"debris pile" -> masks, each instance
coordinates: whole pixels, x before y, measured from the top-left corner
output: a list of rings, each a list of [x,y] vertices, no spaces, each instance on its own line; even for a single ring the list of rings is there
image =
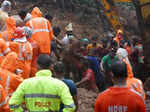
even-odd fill
[[[86,89],[82,88],[78,88],[78,95],[79,105],[78,112],[93,112],[94,111],[94,107],[95,101],[98,95],[98,93],[94,93],[93,91],[89,91]]]

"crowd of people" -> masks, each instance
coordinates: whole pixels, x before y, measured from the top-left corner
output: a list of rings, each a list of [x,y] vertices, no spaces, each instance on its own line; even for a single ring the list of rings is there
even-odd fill
[[[78,102],[77,87],[85,88],[94,92],[102,92],[97,99],[95,105],[95,112],[146,112],[145,101],[146,97],[141,76],[137,70],[135,69],[137,65],[141,65],[144,64],[143,46],[139,37],[135,37],[129,40],[126,39],[123,31],[119,28],[116,34],[110,33],[102,40],[95,36],[91,37],[84,37],[80,39],[76,37],[73,31],[73,24],[71,23],[65,28],[66,32],[65,36],[60,35],[61,31],[60,27],[54,27],[51,25],[52,21],[52,16],[43,14],[38,7],[33,8],[32,12],[28,12],[24,9],[19,11],[17,16],[9,16],[11,9],[11,2],[6,0],[1,4],[0,15],[0,67],[0,112],[21,112],[25,111],[30,112],[57,112],[55,111],[64,112],[77,112],[79,107]]]

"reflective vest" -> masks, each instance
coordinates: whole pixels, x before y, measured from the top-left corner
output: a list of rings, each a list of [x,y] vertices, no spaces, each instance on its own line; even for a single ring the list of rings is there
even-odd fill
[[[1,84],[0,86],[0,112],[10,112],[8,104],[8,100],[9,98],[6,93],[3,87],[2,86]]]
[[[36,41],[38,44],[40,48],[40,53],[50,54],[51,41],[53,37],[53,33],[52,28],[50,22],[46,19],[42,17],[38,17],[31,19],[28,23],[27,21],[27,26],[29,26],[33,31],[32,39]]]
[[[30,77],[34,77],[36,72],[37,72],[37,59],[40,53],[40,49],[38,44],[33,40],[29,39],[28,41],[31,43],[33,51],[33,54],[31,66],[31,72]]]
[[[4,69],[0,68],[0,83],[4,88],[6,92],[6,94],[10,96],[16,89],[18,86],[23,80],[20,76],[17,76],[17,75],[10,72]]]
[[[13,37],[13,36],[12,32],[7,31],[3,31],[5,32],[2,32],[1,37],[4,41],[5,39],[5,41],[9,47],[9,43]]]
[[[133,77],[134,78],[127,78],[126,84],[127,82],[127,87],[134,89],[136,91],[142,95],[143,99],[146,99],[146,96],[144,90],[143,86],[144,88],[142,81],[138,79]]]
[[[10,48],[7,46],[6,42],[2,39],[0,39],[0,64],[4,58],[4,56],[10,52]]]
[[[32,49],[32,45],[28,42],[24,44],[19,44],[19,54],[18,59],[22,61],[27,61],[32,60],[32,56],[33,54]]]
[[[31,69],[32,55],[33,55],[32,46],[29,42],[22,43],[16,42],[11,42],[10,45],[11,50],[17,53],[18,57],[17,62],[18,60],[17,64],[17,68],[22,70],[23,72],[21,73],[23,78],[25,78],[23,79],[29,78]]]
[[[126,64],[127,65],[128,77],[126,80],[127,86],[128,87],[133,89],[142,95],[145,100],[146,97],[144,90],[144,87],[142,81],[134,77],[134,75],[132,71],[132,69],[130,65],[127,61],[123,60]]]
[[[75,104],[74,103],[71,95],[67,86],[61,81],[57,79],[51,77],[52,74],[51,71],[47,70],[42,70],[36,73],[36,77],[24,80],[22,84],[20,84],[20,85],[9,101],[10,109],[15,112],[19,112],[22,111],[21,105],[24,101],[29,112],[58,112],[60,108],[60,104],[61,102],[65,105],[65,109],[64,107],[63,112],[74,112],[75,108]]]
[[[5,69],[13,73],[16,73],[17,67],[17,61],[18,57],[16,53],[15,52],[11,52],[9,53],[7,54],[9,55],[6,55],[2,62],[0,66],[2,69]]]

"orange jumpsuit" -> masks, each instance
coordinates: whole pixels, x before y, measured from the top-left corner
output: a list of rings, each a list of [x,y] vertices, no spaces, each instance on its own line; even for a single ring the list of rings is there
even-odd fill
[[[2,86],[1,84],[0,86],[0,112],[10,112],[8,104],[8,98],[9,98],[6,93],[3,87]]]
[[[2,61],[6,55],[10,52],[10,48],[7,46],[6,42],[2,39],[0,39],[0,65]]]
[[[105,91],[99,95],[99,96],[96,101],[95,106],[95,112],[146,112],[146,107],[144,101],[140,95],[141,94],[139,94],[135,91],[129,88],[125,87],[111,87]]]
[[[5,57],[0,66],[0,67],[9,71],[13,73],[16,73],[17,67],[18,56],[17,55],[15,52],[12,52],[8,53],[8,55],[6,56]]]
[[[31,71],[30,75],[31,77],[35,76],[35,74],[37,71],[37,59],[40,53],[40,49],[38,44],[33,40],[32,39],[28,39],[29,42],[31,43],[33,51],[32,63],[31,64]]]
[[[9,45],[9,41],[13,38],[13,34],[16,28],[16,22],[12,17],[8,17],[6,21],[6,30],[3,32],[2,33],[0,37],[4,39],[7,43],[7,45]]]
[[[127,85],[127,87],[134,89],[136,91],[142,95],[145,100],[146,96],[143,88],[144,87],[142,81],[139,79],[135,78],[133,74],[132,69],[129,63],[128,63],[124,60],[127,65],[128,75],[128,77],[126,81]]]
[[[10,42],[10,49],[15,52],[16,52],[18,57],[17,60],[17,68],[21,70],[22,70],[22,74],[21,72],[23,78],[26,79],[30,77],[31,67],[32,57],[33,53],[32,49],[32,45],[28,42],[20,43],[22,42]]]
[[[38,9],[40,8],[35,7],[32,12],[32,19],[29,21],[28,21],[26,25],[32,29],[33,31],[32,39],[36,41],[38,44],[40,48],[40,53],[43,54],[50,54],[51,50],[51,41],[53,37],[53,33],[52,28],[50,22],[46,19],[42,17],[42,14],[40,10]]]
[[[5,69],[1,68],[0,69],[0,81],[1,79],[0,83],[4,88],[6,92],[10,97],[15,90],[16,90],[19,85],[23,80],[24,79],[19,76],[13,73],[12,73]]]

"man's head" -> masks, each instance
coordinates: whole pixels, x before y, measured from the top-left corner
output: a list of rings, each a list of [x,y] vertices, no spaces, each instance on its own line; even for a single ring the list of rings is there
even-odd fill
[[[53,32],[56,37],[61,33],[61,29],[58,27],[54,27],[53,30]]]
[[[81,39],[80,40],[80,44],[82,49],[85,50],[86,50],[88,45],[89,41],[87,38],[83,38]]]
[[[90,63],[88,59],[81,59],[81,64],[83,72],[84,71],[88,69],[90,65]]]
[[[122,48],[126,47],[125,46],[126,41],[125,40],[121,40],[120,43],[120,47]]]
[[[88,54],[90,56],[97,56],[97,50],[95,48],[91,48]]]
[[[46,13],[45,18],[51,22],[52,22],[53,18],[54,17],[49,14],[47,14]]]
[[[45,54],[40,54],[37,60],[38,67],[39,71],[41,69],[50,69],[51,64],[52,62],[49,55]]]
[[[102,40],[103,48],[106,48],[108,46],[109,40],[106,38],[105,38]]]
[[[54,66],[54,72],[56,73],[56,77],[64,77],[65,70],[65,66],[63,62],[59,61],[55,63]]]
[[[126,79],[127,75],[128,75],[126,63],[122,61],[118,61],[114,63],[113,62],[111,69],[113,75],[113,79],[118,80],[122,79],[122,80]]]
[[[71,31],[67,31],[66,33],[68,38],[71,39],[73,38],[73,32]]]
[[[6,0],[2,2],[4,3],[1,4],[1,9],[6,12],[8,13],[11,9],[11,2]]]
[[[98,38],[94,36],[94,37],[91,38],[91,42],[93,46],[96,46],[96,44],[98,40]]]
[[[110,55],[112,59],[116,54],[118,47],[118,45],[116,41],[112,41],[110,46],[111,46],[109,55]]]
[[[18,14],[22,20],[24,20],[27,14],[27,11],[25,9],[21,9],[18,13]]]
[[[116,52],[117,50],[113,48],[110,48],[110,50],[109,54],[111,58],[114,58],[116,56]]]

